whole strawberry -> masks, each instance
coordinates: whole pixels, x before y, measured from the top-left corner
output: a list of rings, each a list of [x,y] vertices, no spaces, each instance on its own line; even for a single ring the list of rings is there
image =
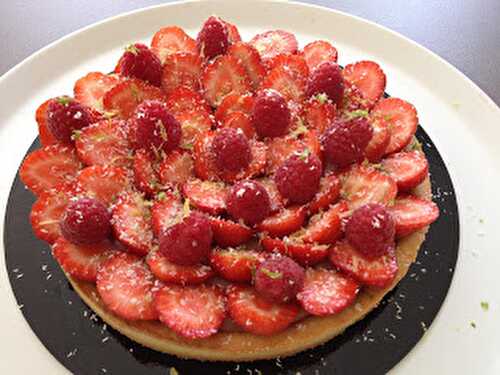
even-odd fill
[[[162,67],[161,62],[157,56],[145,45],[140,43],[136,43],[127,47],[117,64],[115,71],[123,76],[137,78],[146,81],[151,84],[158,87],[161,85],[162,71]]]
[[[209,60],[219,55],[225,54],[229,45],[229,37],[225,22],[215,16],[211,16],[204,23],[197,37],[196,41],[198,50],[201,56],[202,56]]]
[[[91,124],[94,120],[94,118],[87,107],[84,106],[74,99],[67,96],[61,96],[50,100],[47,109],[47,124],[50,131],[57,140],[64,143],[70,143],[74,131],[79,130]]]

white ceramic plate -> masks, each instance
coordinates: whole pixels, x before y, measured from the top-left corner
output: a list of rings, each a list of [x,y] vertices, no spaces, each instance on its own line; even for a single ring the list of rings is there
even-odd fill
[[[21,160],[36,135],[34,112],[41,101],[58,94],[71,93],[74,81],[88,71],[97,70],[106,72],[112,69],[124,45],[139,40],[149,43],[151,36],[163,25],[178,24],[193,35],[207,15],[216,14],[237,24],[245,40],[257,32],[277,28],[294,31],[302,45],[313,39],[328,39],[339,49],[339,63],[344,64],[362,59],[373,59],[382,66],[388,77],[387,90],[391,95],[407,99],[416,106],[421,122],[443,156],[453,179],[459,202],[461,231],[459,259],[452,287],[439,315],[424,337],[405,359],[394,369],[392,373],[417,374],[467,374],[471,373],[500,374],[500,320],[495,317],[500,312],[500,293],[495,289],[500,283],[500,253],[498,246],[500,235],[496,225],[500,222],[498,184],[500,180],[500,149],[497,142],[500,137],[500,110],[487,95],[456,69],[436,55],[404,37],[373,23],[339,12],[318,7],[283,2],[222,0],[218,1],[177,3],[144,9],[112,18],[76,32],[48,46],[27,59],[0,78],[0,144],[1,162],[0,197],[3,216],[10,187]],[[4,256],[0,253],[0,373],[21,374],[62,374],[67,372],[46,350],[31,331],[21,314],[11,291],[4,264]],[[483,311],[480,301],[489,301],[489,311]]]

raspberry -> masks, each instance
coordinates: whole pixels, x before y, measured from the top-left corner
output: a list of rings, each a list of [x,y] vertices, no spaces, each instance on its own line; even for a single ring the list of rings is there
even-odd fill
[[[252,115],[252,122],[259,136],[264,137],[276,137],[286,134],[291,121],[291,114],[286,101],[278,91],[271,89],[265,89],[258,93],[254,103]]]
[[[344,86],[343,79],[340,67],[336,63],[327,61],[319,65],[310,76],[307,88],[307,96],[309,97],[323,93],[327,95],[329,99],[339,107],[342,101],[344,90]]]
[[[60,223],[61,232],[66,239],[71,242],[77,244],[88,244],[97,243],[105,239],[110,232],[111,227],[110,223],[111,215],[104,204],[93,198],[84,197],[70,203],[66,208],[62,216]]]
[[[155,152],[163,151],[168,152],[176,148],[180,142],[182,134],[181,126],[174,116],[168,112],[166,105],[162,102],[158,101],[143,101],[135,110],[132,119],[135,123],[135,141],[138,148],[144,148],[153,150]]]
[[[47,124],[50,131],[55,138],[61,142],[70,143],[73,132],[89,125],[93,122],[93,117],[87,108],[72,98],[67,96],[60,96],[49,101],[47,109]]]
[[[180,222],[167,228],[160,237],[160,251],[167,259],[173,263],[180,265],[194,265],[206,260],[210,253],[212,240],[213,236],[210,221],[205,215],[197,211],[193,211]]]
[[[362,161],[365,149],[372,137],[373,133],[373,129],[366,119],[358,117],[350,120],[337,120],[323,133],[322,141],[324,152],[327,160],[340,167],[344,167],[352,163]]]
[[[302,204],[306,203],[312,199],[319,189],[319,184],[322,172],[322,164],[319,158],[315,155],[306,150],[299,154],[296,153],[289,157],[277,170],[274,178],[277,187],[282,197],[293,203]]]
[[[220,171],[229,171],[236,172],[245,168],[249,165],[251,158],[251,150],[248,140],[241,129],[227,128],[222,128],[217,131],[212,143],[212,150],[215,157],[215,161],[216,165]]]
[[[284,303],[295,299],[296,294],[301,291],[304,283],[305,272],[303,268],[290,258],[285,256],[275,256],[265,261],[259,265],[255,274],[255,287],[258,293],[270,300],[279,303]]]
[[[219,55],[225,54],[229,45],[229,39],[227,29],[225,23],[219,17],[211,16],[204,23],[197,37],[196,41],[199,53],[207,59],[211,59]]]
[[[140,43],[136,43],[127,47],[117,64],[115,72],[127,77],[134,77],[146,81],[155,86],[161,86],[162,70],[161,60],[145,45]]]
[[[355,210],[346,225],[346,238],[361,254],[368,258],[375,258],[387,253],[388,249],[394,245],[395,229],[395,224],[392,215],[383,205],[376,203],[369,203]]]
[[[251,225],[257,224],[268,216],[270,212],[270,198],[264,186],[258,182],[250,180],[245,180],[237,183],[233,186],[227,198],[227,209],[229,213],[234,219],[238,220],[242,219],[246,224]]]

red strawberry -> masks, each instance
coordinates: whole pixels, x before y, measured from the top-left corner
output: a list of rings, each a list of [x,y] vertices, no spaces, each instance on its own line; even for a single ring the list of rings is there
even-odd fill
[[[344,240],[337,243],[330,250],[330,254],[329,259],[333,265],[343,272],[349,275],[361,283],[367,285],[381,287],[388,286],[394,279],[398,271],[398,266],[394,247],[390,247],[387,253],[374,259],[368,259],[358,252],[354,247]]]
[[[213,124],[213,117],[203,108],[198,108],[191,110],[186,110],[175,114],[175,117],[181,125],[182,131],[182,136],[180,144],[180,147],[187,150],[192,150],[197,137],[210,130]]]
[[[175,89],[168,95],[168,99],[166,103],[169,110],[175,117],[180,113],[193,111],[197,111],[200,109],[204,110],[209,113],[211,109],[206,103],[202,96],[197,92],[185,87],[179,87]]]
[[[48,106],[51,100],[51,99],[44,101],[37,109],[36,112],[36,116],[35,116],[38,127],[39,137],[42,146],[48,146],[52,144],[58,143],[58,141],[53,135],[50,130],[48,126],[47,119],[47,112]]]
[[[210,266],[199,264],[192,266],[187,266],[175,264],[171,262],[159,251],[151,251],[146,258],[146,262],[153,273],[158,279],[164,282],[185,285],[200,284],[212,277],[214,273]]]
[[[232,45],[229,49],[227,53],[233,56],[240,61],[240,62],[245,69],[248,76],[252,84],[253,91],[257,90],[257,89],[266,72],[266,71],[261,61],[260,55],[254,47],[249,44],[243,42],[239,42]]]
[[[265,62],[280,54],[295,54],[298,49],[298,44],[297,40],[293,34],[282,30],[273,30],[255,35],[250,42],[256,49],[259,53],[263,61]]]
[[[274,237],[283,237],[300,229],[305,221],[307,212],[304,206],[292,206],[294,207],[285,208],[273,215],[263,220],[258,227],[260,231],[265,232]]]
[[[123,81],[117,84],[104,95],[103,100],[104,110],[115,114],[118,118],[127,119],[131,117],[136,107],[145,100],[155,100],[166,101],[166,98],[162,90],[157,87],[150,85],[143,81],[131,78]]]
[[[223,292],[217,287],[213,285],[186,286],[166,285],[155,294],[154,305],[158,312],[160,321],[181,336],[190,339],[197,339],[209,337],[217,332],[224,321],[226,316],[226,300]]]
[[[238,246],[250,240],[253,233],[251,229],[244,225],[239,223],[228,220],[216,218],[211,218],[210,220],[214,238],[216,243],[220,246],[225,247]]]
[[[254,138],[256,133],[255,128],[252,123],[249,115],[239,111],[235,111],[226,116],[226,118],[222,125],[223,128],[241,129],[247,138]]]
[[[314,214],[322,210],[326,209],[332,204],[336,202],[340,195],[340,191],[341,185],[339,178],[333,173],[329,173],[322,177],[320,181],[320,185],[319,190],[313,200],[309,203],[308,208],[310,213]]]
[[[434,202],[409,195],[405,197],[401,197],[396,200],[394,205],[390,207],[390,212],[392,213],[396,227],[396,236],[400,238],[426,227],[439,218],[439,209]]]
[[[251,282],[252,278],[252,274],[260,263],[264,261],[265,257],[263,253],[254,250],[232,249],[219,249],[212,252],[210,259],[211,264],[215,271],[226,280],[236,282]]]
[[[233,321],[244,330],[251,333],[261,335],[272,335],[284,330],[294,322],[300,311],[299,307],[294,303],[277,304],[269,301],[259,295],[254,288],[234,285],[229,288],[227,296],[229,313]]]
[[[303,56],[299,55],[283,54],[279,54],[267,62],[267,67],[269,71],[270,71],[280,66],[284,70],[289,71],[295,77],[307,78],[309,74],[309,68]]]
[[[373,132],[372,137],[370,141],[365,149],[365,155],[368,160],[375,163],[379,161],[384,155],[389,144],[390,140],[390,131],[388,125],[385,121],[376,119],[371,120],[371,125]]]
[[[82,245],[73,244],[63,237],[59,237],[52,247],[52,253],[65,272],[80,280],[91,282],[96,282],[97,270],[108,257],[115,251],[113,245],[109,240],[105,240],[96,244]]]
[[[268,161],[267,166],[269,173],[273,173],[278,168],[294,153],[300,153],[307,149],[321,159],[321,145],[316,135],[312,131],[304,134],[303,138],[300,139],[293,136],[290,136],[278,138],[274,138],[268,142]]]
[[[310,267],[306,272],[303,290],[297,294],[297,298],[305,310],[310,314],[320,316],[336,314],[340,312],[350,305],[355,301],[360,286],[354,280],[335,271],[322,268],[315,269]]]
[[[311,218],[309,223],[301,237],[302,240],[307,243],[326,244],[332,244],[340,237],[342,228],[341,225],[342,213],[348,211],[348,205],[346,202],[342,201],[329,209],[323,213],[319,213],[312,217]]]
[[[236,111],[244,113],[250,115],[252,112],[254,102],[254,98],[248,94],[239,95],[241,94],[230,94],[225,97],[220,104],[217,109],[215,113],[215,119],[221,123],[224,123],[226,119],[231,113]]]
[[[386,77],[383,71],[378,64],[372,61],[361,61],[356,63],[347,65],[342,73],[345,80],[354,85],[358,88],[364,98],[373,106],[382,96],[384,92],[386,84]]]
[[[205,68],[202,74],[201,81],[205,98],[209,104],[215,107],[221,103],[225,96],[233,93],[240,94],[244,94],[251,90],[251,83],[244,66],[240,63],[238,59],[231,55],[224,55],[217,58],[209,63]]]
[[[227,31],[230,44],[234,44],[241,41],[241,37],[237,27],[235,25],[223,20],[223,21],[225,24]]]
[[[83,193],[99,200],[103,203],[109,205],[115,202],[121,192],[131,188],[131,183],[125,169],[118,167],[96,165],[85,168],[80,172],[77,178],[78,185]]]
[[[318,66],[322,63],[326,61],[330,61],[337,62],[338,54],[336,48],[332,46],[329,42],[321,40],[316,40],[306,45],[303,49],[303,54],[308,66],[310,71],[312,71]]]
[[[258,180],[265,188],[267,190],[270,200],[270,204],[271,213],[275,213],[279,211],[284,207],[284,203],[282,198],[280,194],[274,181],[274,179],[265,177],[267,178],[262,178]]]
[[[226,207],[227,188],[223,183],[197,180],[188,180],[183,186],[183,193],[184,195],[194,207],[211,214],[217,215],[225,211]]]
[[[277,252],[289,256],[301,264],[306,266],[316,264],[324,260],[328,254],[328,247],[324,245],[318,245],[301,243],[300,240],[295,240],[287,238],[283,239],[280,239],[268,237],[263,237],[261,241],[263,247],[266,251],[273,252]]]
[[[401,99],[395,98],[387,98],[379,101],[372,110],[371,115],[373,118],[379,121],[384,121],[387,123],[390,133],[390,141],[385,154],[390,154],[401,150],[410,142],[417,129],[418,119],[415,107],[411,104]]]
[[[209,131],[205,133],[198,136],[194,144],[193,150],[194,166],[194,170],[197,177],[203,180],[213,180],[217,179],[217,170],[215,164],[214,156],[211,148],[214,135],[213,131]]]
[[[177,186],[184,184],[189,179],[194,176],[193,160],[191,156],[188,152],[177,151],[173,151],[161,162],[159,170],[160,181],[162,185]]]
[[[178,87],[186,87],[195,91],[199,90],[199,80],[201,73],[202,60],[200,58],[197,54],[185,53],[175,53],[167,56],[164,61],[161,85],[164,91],[168,94]]]
[[[120,77],[116,75],[108,75],[98,72],[91,72],[76,81],[74,87],[74,96],[77,101],[84,105],[100,112],[104,112],[103,101],[104,95],[118,83],[120,82]]]
[[[132,151],[128,140],[127,125],[124,121],[116,120],[103,120],[85,128],[80,132],[75,134],[75,145],[79,157],[86,165],[110,165],[124,167],[130,166],[132,161]]]
[[[154,36],[151,43],[151,47],[153,51],[160,59],[163,64],[168,56],[175,53],[186,53],[197,54],[198,52],[195,40],[187,35],[180,27],[174,26],[162,27]]]
[[[112,224],[115,237],[131,251],[139,255],[144,255],[148,254],[152,246],[153,237],[151,217],[151,213],[150,209],[147,205],[145,199],[138,193],[126,193],[121,195],[113,209]]]
[[[31,152],[24,160],[20,168],[19,174],[22,181],[34,194],[38,195],[53,188],[59,184],[73,180],[81,166],[73,147],[55,144]]]
[[[424,154],[419,151],[412,151],[410,152],[402,152],[390,155],[382,161],[382,167],[396,182],[400,191],[407,191],[412,189],[418,185],[427,177],[429,168],[428,162]]]
[[[158,194],[157,198],[154,202],[151,210],[152,220],[152,226],[154,234],[159,238],[166,229],[181,220],[183,212],[183,206],[181,202],[180,197],[173,193],[169,192],[163,192]]]
[[[155,291],[155,278],[141,257],[128,253],[118,252],[113,255],[105,261],[98,270],[96,281],[97,290],[103,302],[107,308],[117,315],[127,320],[155,320],[158,316],[153,304],[153,299]]]
[[[133,160],[133,166],[134,178],[135,186],[141,191],[146,194],[150,196],[154,195],[161,187],[159,181],[159,177],[156,166],[156,162],[150,153],[143,149],[139,149],[135,154]]]
[[[332,102],[328,100],[325,96],[319,95],[320,96],[313,97],[306,102],[305,113],[304,119],[306,123],[308,128],[316,130],[321,135],[330,125],[334,120],[336,116],[336,111],[335,107]]]
[[[307,84],[307,76],[298,73],[297,71],[289,69],[289,67],[285,65],[278,65],[268,73],[268,74],[261,83],[260,89],[273,89],[277,91],[285,97],[285,99],[297,102],[301,102],[304,98]]]
[[[397,194],[397,184],[391,177],[369,166],[356,165],[344,174],[341,178],[342,183],[341,196],[348,201],[350,209],[353,210],[370,202],[379,203],[387,205],[395,199]]]

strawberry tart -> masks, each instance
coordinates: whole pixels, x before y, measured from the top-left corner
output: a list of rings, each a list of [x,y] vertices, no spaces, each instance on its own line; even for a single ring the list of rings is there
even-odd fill
[[[416,109],[404,99],[383,97],[387,77],[375,61],[362,61],[339,67],[336,48],[326,40],[313,41],[300,49],[294,34],[281,30],[263,32],[243,42],[236,26],[212,15],[203,24],[195,40],[175,25],[162,28],[153,37],[150,46],[138,43],[127,46],[111,74],[91,72],[76,81],[73,96],[57,96],[41,104],[36,113],[41,147],[27,156],[20,169],[21,180],[37,197],[30,216],[34,234],[51,245],[53,255],[77,293],[104,321],[129,338],[149,348],[187,358],[203,360],[248,361],[288,356],[328,341],[368,314],[406,273],[416,257],[429,225],[439,217],[438,207],[431,201],[427,159],[415,137],[418,121]]]

